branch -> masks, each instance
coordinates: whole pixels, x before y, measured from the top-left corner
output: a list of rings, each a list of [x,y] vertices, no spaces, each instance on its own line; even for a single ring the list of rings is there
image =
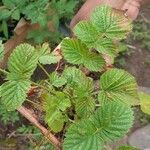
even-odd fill
[[[60,150],[60,146],[61,144],[59,140],[49,131],[37,121],[37,119],[32,115],[31,111],[26,108],[23,106],[22,106],[18,109],[17,109],[20,113],[34,125],[38,128],[39,128],[42,133],[47,139],[51,141],[51,142],[54,146],[56,149],[56,150]]]

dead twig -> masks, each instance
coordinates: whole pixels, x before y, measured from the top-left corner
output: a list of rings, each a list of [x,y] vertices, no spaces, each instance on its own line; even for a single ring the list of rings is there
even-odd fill
[[[59,140],[49,131],[43,126],[41,125],[35,117],[33,117],[32,112],[29,111],[31,110],[29,110],[23,106],[21,106],[21,107],[17,109],[20,113],[34,125],[38,128],[39,128],[42,133],[47,139],[51,141],[51,142],[54,146],[56,150],[60,150],[60,146],[61,144]]]

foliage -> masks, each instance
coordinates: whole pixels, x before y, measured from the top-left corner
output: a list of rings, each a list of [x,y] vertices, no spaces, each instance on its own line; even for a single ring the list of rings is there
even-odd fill
[[[0,103],[0,120],[3,124],[4,122],[4,125],[6,125],[10,123],[16,123],[14,122],[19,121],[20,117],[19,119],[19,115],[18,112],[14,111],[12,112],[8,112],[5,106]]]
[[[1,101],[8,110],[14,110],[21,106],[26,99],[28,91],[30,88],[31,84],[39,86],[40,90],[38,102],[42,105],[43,111],[41,113],[46,124],[47,124],[51,131],[58,135],[63,142],[63,150],[77,149],[96,150],[103,149],[103,145],[107,142],[116,140],[125,135],[133,124],[133,114],[131,106],[139,104],[137,90],[137,84],[133,76],[123,70],[117,69],[111,69],[107,67],[107,61],[102,57],[109,55],[112,59],[118,54],[110,53],[112,47],[115,47],[113,41],[119,42],[119,40],[125,38],[131,28],[131,22],[126,19],[122,14],[117,12],[108,6],[100,6],[93,13],[90,21],[77,24],[74,31],[77,36],[77,39],[64,39],[61,44],[62,53],[60,58],[55,52],[51,52],[48,44],[46,43],[41,46],[34,47],[28,44],[22,44],[15,49],[9,59],[8,64],[8,72],[6,72],[6,82],[1,87]],[[41,64],[51,64],[63,61],[63,57],[68,62],[63,71],[56,71],[49,73],[43,68]],[[31,81],[31,77],[38,64],[49,78],[37,83]],[[85,75],[85,73],[81,71],[83,66],[92,71],[100,72],[100,89],[95,86],[94,79]],[[101,48],[97,51],[96,51],[97,47]]]
[[[109,100],[112,101],[112,100],[117,101],[122,101],[128,104],[135,105],[137,105],[139,103],[138,98],[137,89],[137,85],[135,80],[133,76],[132,76],[128,73],[123,70],[116,69],[112,69],[104,73],[101,77],[100,82],[100,86],[102,90],[100,91],[99,96],[99,100],[101,103],[102,104]]]
[[[26,19],[32,22],[30,23],[32,24],[37,23],[41,26],[39,30],[35,29],[34,30],[29,32],[28,39],[33,39],[35,43],[41,43],[44,41],[59,42],[61,38],[62,40],[62,34],[57,30],[59,30],[59,26],[61,23],[61,18],[69,20],[73,16],[74,10],[76,6],[78,3],[78,1],[70,0],[57,0],[59,1],[54,0],[48,1],[50,0],[32,0],[34,1],[28,0],[21,0],[23,1],[17,0],[2,0],[2,2],[0,10],[0,22],[2,22],[0,29],[4,34],[7,39],[9,37],[8,28],[9,22],[18,21],[22,16]],[[48,24],[52,24],[50,28]]]
[[[4,55],[4,44],[3,46],[2,41],[0,41],[0,59],[3,59]]]
[[[116,150],[138,150],[138,149],[130,146],[124,145],[126,146],[121,146]]]
[[[79,121],[71,126],[66,134],[66,137],[64,143],[64,148],[65,150],[76,149],[96,149],[94,150],[102,149],[102,145],[104,141],[114,140],[119,138],[126,133],[128,129],[132,126],[133,116],[131,108],[124,106],[120,103],[115,103],[113,102],[102,106],[101,108],[96,111],[94,115],[93,115],[88,119]]]
[[[141,110],[145,113],[149,115],[150,115],[150,108],[149,110],[150,106],[150,95],[142,92],[139,93],[140,101]]]

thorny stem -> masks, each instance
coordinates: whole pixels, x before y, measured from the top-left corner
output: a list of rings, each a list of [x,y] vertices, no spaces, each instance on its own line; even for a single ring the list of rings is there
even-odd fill
[[[39,63],[38,64],[38,65],[48,77],[48,79],[50,75],[49,74],[43,66]]]
[[[49,131],[43,126],[39,123],[37,119],[31,114],[33,113],[29,111],[31,110],[29,110],[23,106],[22,106],[17,110],[27,119],[34,125],[38,128],[39,128],[43,135],[53,144],[56,149],[56,150],[60,150],[60,146],[61,144],[59,140]]]

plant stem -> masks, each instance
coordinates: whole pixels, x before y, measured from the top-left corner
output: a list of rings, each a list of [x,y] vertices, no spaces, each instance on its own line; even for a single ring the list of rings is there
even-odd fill
[[[28,99],[26,99],[26,101],[32,104],[41,111],[43,111],[42,107],[38,104]]]
[[[38,83],[32,81],[32,84],[37,86],[43,89],[48,91],[48,89],[42,85]]]
[[[0,72],[5,73],[3,74],[8,74],[8,72],[3,69],[0,68]]]
[[[43,66],[38,62],[38,64],[39,66],[48,77],[48,79],[50,75],[49,74]]]
[[[32,81],[32,85],[33,84],[45,90],[50,93],[50,94],[55,95],[55,93],[51,91],[46,87],[37,83]]]
[[[27,119],[34,125],[38,128],[40,129],[40,130],[47,139],[53,144],[56,149],[56,150],[60,150],[60,146],[61,144],[59,140],[49,131],[43,126],[39,123],[37,119],[32,115],[32,112],[23,106],[22,106],[17,110]]]

